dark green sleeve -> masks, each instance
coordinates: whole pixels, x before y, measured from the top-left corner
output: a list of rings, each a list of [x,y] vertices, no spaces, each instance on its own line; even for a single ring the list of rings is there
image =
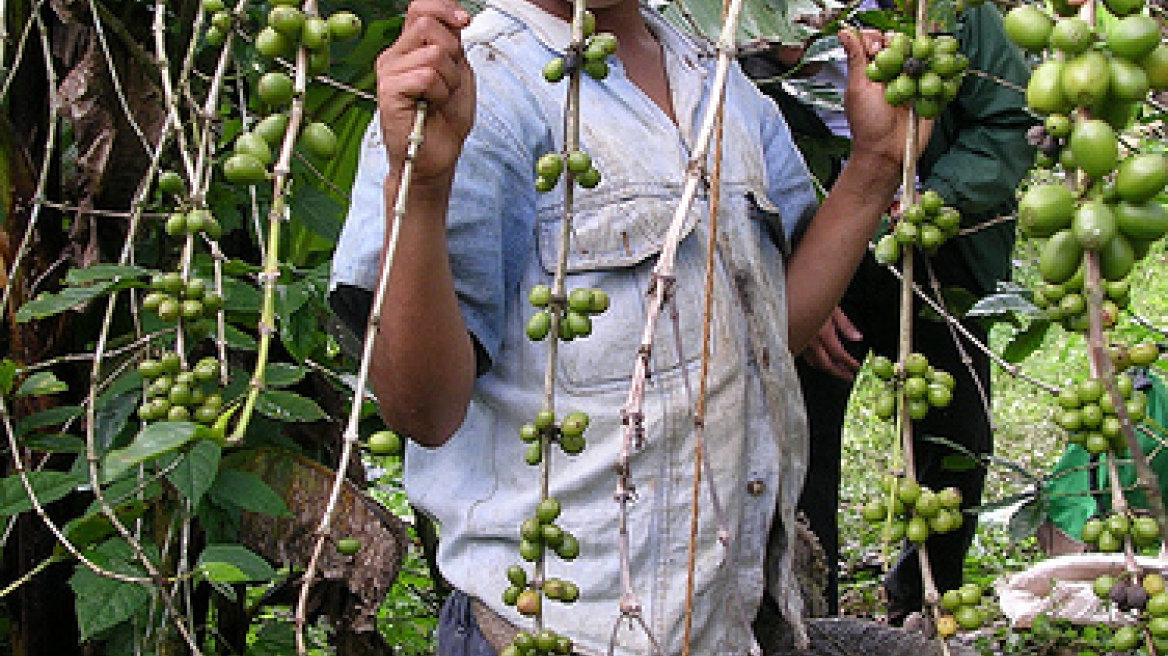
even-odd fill
[[[1029,69],[1020,50],[1004,35],[999,11],[988,2],[964,11],[957,35],[963,51],[969,59],[969,67],[956,100],[950,104],[935,125],[932,137],[921,159],[921,170],[924,187],[937,190],[947,202],[962,212],[964,227],[972,226],[1013,212],[1015,205],[1015,188],[1034,161],[1034,148],[1025,142],[1025,132],[1036,121],[1025,107],[1024,89],[1029,75]],[[1015,229],[1013,222],[1006,223],[960,238],[957,245],[985,292],[992,290],[996,281],[1008,276]]]

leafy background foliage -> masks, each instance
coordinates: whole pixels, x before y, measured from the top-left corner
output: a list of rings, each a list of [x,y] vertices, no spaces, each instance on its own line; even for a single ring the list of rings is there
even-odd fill
[[[4,87],[0,117],[0,261],[8,291],[0,379],[5,425],[15,438],[33,494],[70,542],[92,563],[115,574],[142,578],[147,568],[95,503],[85,470],[89,366],[107,297],[119,295],[93,413],[94,448],[114,517],[133,529],[149,564],[180,576],[172,585],[205,653],[257,656],[293,653],[290,591],[303,564],[302,544],[264,542],[267,536],[310,533],[320,510],[325,465],[335,464],[354,372],[325,301],[329,260],[344,216],[361,136],[373,112],[371,62],[400,28],[402,3],[342,5],[360,15],[367,29],[359,42],[333,45],[331,82],[312,83],[305,97],[306,113],[336,130],[342,155],[326,163],[302,154],[295,159],[275,297],[276,347],[265,368],[255,415],[241,443],[224,446],[188,423],[141,424],[135,413],[142,399],[142,379],[134,367],[149,342],[154,348],[171,340],[155,316],[130,312],[153,276],[174,264],[175,248],[161,229],[172,200],[151,189],[143,200],[145,223],[135,242],[133,264],[113,264],[126,234],[139,183],[149,171],[149,147],[158,142],[165,117],[151,29],[155,5],[140,0],[58,1],[47,5],[11,2],[4,9],[12,33],[28,33],[28,39],[3,43]],[[316,653],[430,653],[441,589],[420,554],[428,538],[424,522],[413,515],[400,485],[400,458],[392,455],[352,467],[337,535],[359,536],[368,548],[356,561],[328,555],[309,634]],[[0,639],[12,654],[133,654],[147,641],[160,653],[186,653],[169,626],[155,587],[109,578],[77,563],[38,518],[9,451],[0,471],[0,516],[6,519],[0,579],[21,583],[0,600]],[[245,394],[257,356],[263,293],[258,281],[271,189],[234,187],[215,181],[205,201],[223,226],[222,265],[229,377],[222,396],[229,401]],[[1016,473],[1049,471],[1063,444],[1047,397],[1024,382],[996,372],[994,411],[999,456],[1013,465],[991,468],[991,500],[1024,493],[1030,483]],[[993,348],[1043,380],[1066,381],[1084,377],[1069,354],[1083,352],[1082,339],[1032,318],[1024,292],[1009,290],[980,304],[979,311],[996,321]],[[870,415],[875,384],[866,371],[853,399],[847,426],[842,518],[848,523],[873,491],[872,461],[891,449],[888,429]],[[971,576],[982,583],[1038,557],[1027,520],[985,527],[970,560]],[[244,95],[264,66],[246,40],[234,50],[232,71],[213,134],[218,161],[258,110]],[[746,42],[801,40],[811,32],[794,18],[821,10],[810,2],[747,1],[739,36]],[[876,576],[861,526],[845,524],[846,577],[853,614],[874,613]],[[1160,245],[1137,269],[1133,309],[1153,327],[1168,324],[1165,254]],[[183,60],[199,6],[194,0],[166,4],[164,44],[172,65]],[[681,0],[666,11],[709,37],[716,34],[720,3]],[[1024,241],[1018,246],[1016,283],[1033,280],[1034,245]],[[204,252],[191,261],[194,274],[210,280],[216,260]],[[209,71],[217,51],[202,43],[192,56],[199,71]],[[839,99],[821,89],[793,86],[803,98],[830,105]],[[382,428],[371,403],[363,406],[362,435]],[[243,13],[245,28],[261,23],[264,6],[255,4]],[[205,79],[195,76],[187,92],[194,98],[205,92]],[[1146,112],[1141,125],[1155,131],[1163,113]],[[40,51],[34,13],[44,26],[48,53]],[[1147,335],[1147,328],[1125,326],[1131,338]],[[827,53],[825,41],[812,44],[812,57]],[[177,168],[177,155],[170,150],[162,165]],[[1137,138],[1163,141],[1160,133],[1148,130]],[[346,614],[359,607],[366,625]],[[194,125],[196,112],[185,106],[184,117]],[[343,6],[324,3],[323,14]]]

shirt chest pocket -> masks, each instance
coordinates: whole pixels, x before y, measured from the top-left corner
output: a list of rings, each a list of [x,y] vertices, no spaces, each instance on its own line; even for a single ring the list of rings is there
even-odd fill
[[[644,329],[654,272],[677,204],[672,198],[647,198],[643,196],[579,208],[574,218],[565,263],[565,291],[583,287],[601,289],[611,298],[608,311],[592,317],[592,335],[561,344],[559,355],[558,381],[567,391],[602,391],[627,387]],[[696,390],[704,308],[707,235],[703,206],[694,206],[682,232],[672,285],[677,331],[670,306],[665,307],[657,322],[650,363],[650,385],[664,391],[682,388],[681,364],[686,364]],[[731,276],[715,265],[710,324],[711,381],[717,381],[739,370],[743,352],[742,325],[734,298]],[[558,215],[542,217],[536,231],[542,281],[546,284],[556,271],[560,256],[562,221]]]

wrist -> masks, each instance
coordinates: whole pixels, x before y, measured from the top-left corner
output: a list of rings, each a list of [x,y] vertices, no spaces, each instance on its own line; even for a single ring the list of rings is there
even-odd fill
[[[450,171],[432,175],[418,175],[416,172],[410,176],[407,201],[411,207],[440,205],[445,206],[449,198],[453,183],[454,173]],[[383,187],[387,195],[388,204],[386,209],[392,209],[402,180],[400,167],[392,166],[383,181]]]
[[[877,151],[852,149],[841,175],[841,179],[846,178],[853,181],[857,188],[866,195],[894,193],[901,183],[903,172],[902,164],[896,158]]]

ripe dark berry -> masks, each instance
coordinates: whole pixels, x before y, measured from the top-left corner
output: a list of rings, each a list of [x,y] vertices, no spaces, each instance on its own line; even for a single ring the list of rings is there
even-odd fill
[[[913,57],[909,57],[904,62],[902,70],[905,74],[913,78],[918,78],[924,74],[928,69],[927,65],[920,59]]]

